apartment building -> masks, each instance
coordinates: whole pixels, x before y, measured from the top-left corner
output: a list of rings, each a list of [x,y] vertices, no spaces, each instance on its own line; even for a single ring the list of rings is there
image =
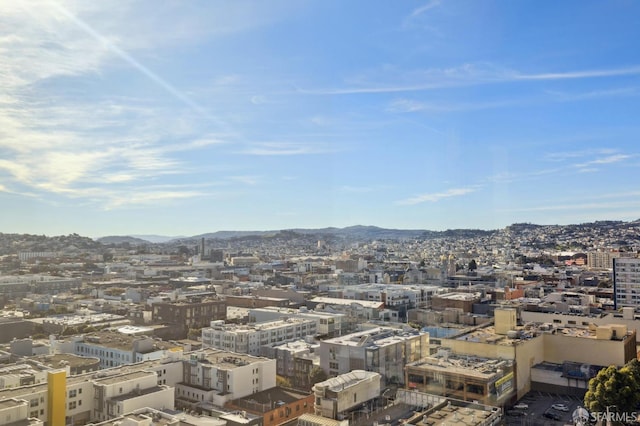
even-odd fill
[[[164,357],[167,351],[175,348],[174,344],[153,339],[146,336],[138,336],[109,331],[103,331],[80,336],[73,342],[73,351],[76,355],[88,357],[94,357],[100,359],[100,368],[107,368],[116,367],[122,365],[134,363],[146,360],[157,359]]]
[[[157,302],[152,305],[152,318],[154,322],[168,324],[173,332],[171,338],[176,339],[185,338],[190,328],[201,328],[209,325],[212,320],[226,320],[226,301],[215,298],[192,297],[185,300],[181,300],[172,302]]]
[[[459,356],[453,355],[447,350],[442,350],[437,353],[420,361],[407,364],[405,371],[407,387],[420,391],[470,402],[477,401],[482,404],[498,406],[503,405],[515,395],[515,388],[514,360],[489,359],[473,356]]]
[[[587,267],[594,269],[613,269],[613,260],[622,257],[634,257],[631,253],[627,253],[618,251],[592,251],[587,253]]]
[[[0,401],[0,421],[7,425],[32,426],[41,426],[45,423],[35,417],[29,417],[29,404],[26,400],[11,399],[8,399]]]
[[[343,313],[317,312],[304,307],[297,309],[278,307],[267,307],[261,308],[250,309],[248,314],[250,322],[260,323],[285,318],[299,318],[312,319],[316,320],[317,326],[316,330],[319,336],[324,336],[333,337],[341,334],[346,326],[346,315]]]
[[[387,284],[364,284],[354,286],[346,287],[339,290],[343,298],[355,300],[378,301],[384,303],[386,308],[395,309],[406,309],[420,307],[428,307],[432,297],[442,291],[441,287],[427,285]]]
[[[636,357],[636,332],[621,324],[561,327],[550,323],[528,323],[523,326],[517,325],[515,309],[495,309],[495,324],[475,328],[467,332],[440,339],[441,348],[448,348],[455,355],[508,360],[513,360],[517,399],[521,397],[532,389],[532,383],[536,383],[532,376],[532,367],[541,363],[556,364],[561,376],[564,363],[576,363],[596,366],[623,365]],[[563,393],[585,393],[586,381],[579,382],[564,380]]]
[[[640,258],[635,258],[622,257],[613,259],[613,277],[614,299],[614,309],[627,306],[637,308],[640,304]]]
[[[95,420],[105,420],[125,414],[144,407],[152,407],[162,409],[174,409],[175,388],[164,385],[157,385],[157,376],[154,372],[146,371],[135,371],[111,377],[95,379],[93,383],[93,410],[91,418]],[[74,401],[74,387],[68,387],[68,414],[74,423],[78,421],[78,417],[81,413],[75,413],[83,409],[77,404],[83,400]],[[83,388],[79,385],[78,391]],[[78,397],[80,392],[76,392]],[[83,417],[82,421],[87,420]]]
[[[295,377],[295,360],[301,356],[315,352],[319,347],[319,343],[310,343],[303,340],[294,341],[265,346],[261,347],[261,356],[276,360],[277,364],[277,373],[278,375],[292,379]]]
[[[189,359],[182,362],[183,380],[176,384],[176,402],[180,407],[198,411],[202,411],[213,406],[221,407],[230,400],[240,398],[274,387],[276,383],[276,360],[225,351],[219,351],[208,349],[189,354]]]
[[[264,391],[252,394],[243,398],[236,399],[226,404],[226,408],[254,414],[262,417],[262,426],[276,426],[289,424],[299,417],[304,414],[313,412],[313,404],[314,398],[313,394],[299,392],[279,387],[274,387]]]
[[[348,373],[342,374],[322,382],[316,383],[313,387],[313,391],[315,399],[314,406],[314,414],[331,419],[343,419],[347,417],[347,412],[355,408],[359,408],[365,403],[380,396],[382,385],[382,376],[378,373],[369,371],[355,370]]]
[[[276,383],[276,360],[267,359],[209,349],[185,354],[180,351],[171,352],[163,360],[152,360],[70,377],[62,370],[47,371],[46,381],[25,386],[11,387],[0,390],[0,412],[5,401],[13,399],[26,401],[28,411],[22,420],[32,418],[50,424],[84,425],[93,422],[104,422],[147,407],[159,410],[179,408],[202,413],[213,413],[229,401],[273,388]]]
[[[203,347],[214,348],[240,353],[254,355],[259,355],[262,346],[291,341],[317,335],[317,321],[313,319],[297,318],[288,318],[290,319],[272,321],[247,325],[226,324],[222,321],[211,321],[211,327],[202,329],[202,339]]]
[[[362,331],[331,339],[321,341],[319,351],[321,368],[330,376],[335,376],[355,370],[373,371],[381,374],[386,383],[404,383],[404,366],[409,362],[417,361],[429,355],[429,335],[415,330],[405,330],[387,327],[377,327],[372,329]]]

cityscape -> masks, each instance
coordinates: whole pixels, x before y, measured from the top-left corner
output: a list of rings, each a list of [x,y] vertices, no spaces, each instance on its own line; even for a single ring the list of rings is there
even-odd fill
[[[403,0],[235,0],[131,1],[16,0],[0,2],[0,426],[611,426],[640,424],[640,147],[640,48],[640,2],[621,0]]]
[[[460,423],[467,425],[575,423],[593,421],[635,422],[635,397],[625,403],[616,395],[600,394],[591,389],[609,371],[634,379],[638,353],[640,274],[640,222],[603,221],[552,227],[520,222],[498,230],[399,230],[369,226],[253,232],[225,231],[154,242],[131,236],[109,236],[93,239],[76,234],[53,237],[25,234],[0,234],[0,371],[0,415],[16,424],[113,425],[117,424],[174,425],[339,425]]]

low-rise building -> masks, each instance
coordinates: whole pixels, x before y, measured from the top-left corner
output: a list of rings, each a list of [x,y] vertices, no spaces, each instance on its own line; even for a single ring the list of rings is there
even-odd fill
[[[214,298],[208,298],[192,297],[188,299],[169,302],[160,302],[152,304],[152,317],[153,321],[170,325],[174,332],[171,338],[176,339],[180,339],[186,337],[190,328],[195,328],[197,329],[208,326],[212,320],[226,320],[226,304],[225,300]]]
[[[514,364],[513,360],[488,359],[471,356],[459,356],[451,355],[449,351],[444,350],[420,361],[407,364],[405,369],[406,375],[406,382],[409,388],[424,392],[471,402],[476,401],[487,405],[502,406],[515,395],[515,383]]]
[[[279,320],[247,325],[226,324],[222,321],[211,321],[211,327],[202,329],[202,341],[204,347],[214,348],[252,355],[259,355],[261,347],[277,343],[282,343],[317,335],[317,323],[315,319],[296,318],[290,318],[285,320]]]
[[[73,344],[73,351],[76,355],[100,358],[100,368],[108,368],[147,360],[163,358],[168,350],[174,349],[175,345],[170,343],[144,336],[138,336],[131,334],[108,331],[101,331],[78,337]]]
[[[276,361],[271,359],[256,357],[249,355],[208,349],[188,354],[189,359],[182,362],[183,378],[176,386],[176,402],[179,407],[202,412],[203,408],[212,404],[219,407],[231,400],[244,397],[274,387],[276,383]]]
[[[258,323],[262,322],[271,321],[284,318],[304,318],[317,320],[317,332],[319,336],[333,337],[342,333],[345,327],[346,315],[343,313],[333,313],[308,310],[305,306],[298,309],[278,307],[267,307],[263,308],[255,308],[249,310],[249,321]]]
[[[378,372],[382,375],[386,383],[404,383],[404,366],[409,362],[417,361],[429,355],[429,335],[412,329],[408,330],[386,327],[376,327],[370,329],[326,340],[320,342],[320,364],[323,370],[330,376],[335,376],[355,370],[362,370]]]
[[[313,391],[315,399],[314,404],[314,410],[315,414],[332,419],[341,420],[348,417],[347,413],[354,408],[358,408],[363,404],[371,400],[380,397],[382,377],[379,373],[369,371],[355,370],[348,373],[339,375],[322,382],[316,383],[313,387]]]
[[[278,387],[274,387],[263,391],[249,395],[243,398],[236,399],[226,404],[226,408],[237,410],[245,411],[252,414],[262,416],[262,426],[276,426],[291,422],[303,414],[313,412],[314,394],[304,393]]]

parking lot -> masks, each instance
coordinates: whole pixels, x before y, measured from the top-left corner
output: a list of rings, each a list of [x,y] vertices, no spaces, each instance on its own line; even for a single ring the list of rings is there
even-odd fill
[[[545,425],[554,426],[574,423],[572,422],[572,412],[579,406],[583,406],[583,402],[581,398],[575,396],[563,395],[558,395],[542,392],[532,391],[517,402],[529,405],[527,409],[519,410],[507,410],[506,421],[507,425],[537,425],[541,426]],[[568,411],[561,411],[550,408],[554,404],[564,404],[568,409]],[[559,416],[559,420],[554,420],[544,416],[545,412],[553,413]],[[523,415],[515,415],[517,411],[523,412]]]

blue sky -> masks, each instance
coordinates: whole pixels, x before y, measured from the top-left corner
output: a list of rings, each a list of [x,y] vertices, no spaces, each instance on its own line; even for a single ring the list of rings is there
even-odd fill
[[[640,218],[639,152],[640,108],[640,25],[640,3],[632,1],[326,1],[41,1],[0,2],[0,232],[89,235],[138,234],[190,235],[217,230],[258,230],[363,224],[387,227],[442,230],[449,228],[501,228],[515,222],[562,224],[602,220],[634,220]]]

